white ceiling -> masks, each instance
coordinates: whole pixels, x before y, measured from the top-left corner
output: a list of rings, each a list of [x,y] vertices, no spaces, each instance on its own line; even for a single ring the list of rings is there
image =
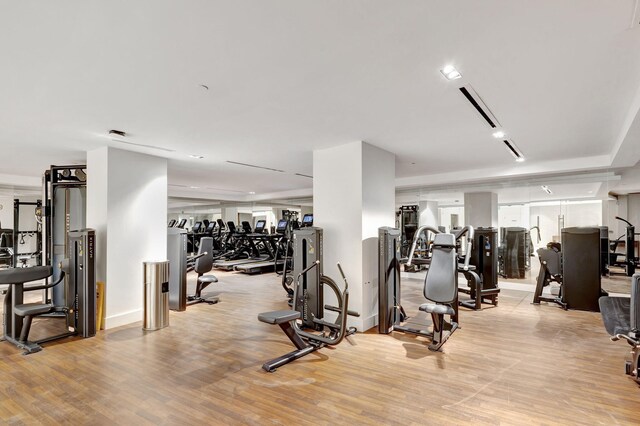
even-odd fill
[[[640,87],[640,28],[629,29],[636,0],[541,0],[521,2],[506,0],[429,1],[345,0],[140,1],[78,2],[5,1],[0,18],[0,144],[3,156],[0,179],[15,180],[15,176],[38,177],[49,164],[83,162],[87,151],[107,144],[168,157],[171,196],[244,200],[309,195],[312,181],[295,173],[312,175],[312,150],[362,140],[397,154],[397,185],[410,187],[432,182],[447,183],[456,179],[608,168],[618,153],[617,168],[638,162]],[[460,85],[471,83],[525,155],[527,162],[517,165],[457,90]],[[129,132],[129,142],[174,150],[169,152],[119,144],[104,137],[109,128]],[[445,64],[454,64],[465,78],[450,83],[438,72]],[[227,160],[281,169],[281,173],[229,164]],[[205,155],[203,160],[188,158],[189,154]]]

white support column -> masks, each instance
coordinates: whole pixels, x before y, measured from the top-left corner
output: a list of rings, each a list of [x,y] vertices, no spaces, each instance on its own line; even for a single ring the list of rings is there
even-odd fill
[[[167,240],[167,159],[112,148],[104,147],[87,153],[87,226],[96,229],[96,279],[106,283],[106,328],[111,328],[142,320],[143,304],[143,261],[166,260]]]
[[[226,207],[222,209],[222,218],[225,223],[225,227],[228,221],[232,221],[237,226],[241,225],[238,222],[238,215],[239,211],[237,207],[231,207],[233,208]]]
[[[355,142],[332,148],[314,151],[314,203],[313,208],[315,225],[324,229],[324,273],[343,285],[335,264],[340,261],[350,284],[350,309],[360,312],[360,318],[349,318],[349,323],[363,331],[375,326],[377,322],[378,262],[378,228],[382,226],[395,226],[395,155],[363,142]]]
[[[429,226],[436,227],[436,229],[439,224],[438,217],[438,201],[419,201],[419,226]]]
[[[479,192],[475,193],[464,193],[464,199],[465,225],[470,225],[474,227],[498,227],[498,198],[496,193],[486,192]]]

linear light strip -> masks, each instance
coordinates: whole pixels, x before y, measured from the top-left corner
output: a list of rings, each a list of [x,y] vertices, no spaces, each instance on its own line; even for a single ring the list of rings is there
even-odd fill
[[[272,168],[260,166],[244,163],[232,161],[227,160],[226,162],[232,164],[244,166],[254,168],[272,171],[281,173],[285,173],[285,171],[283,170]]]

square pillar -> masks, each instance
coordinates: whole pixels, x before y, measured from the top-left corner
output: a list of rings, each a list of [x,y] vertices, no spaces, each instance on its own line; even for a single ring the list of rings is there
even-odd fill
[[[349,317],[349,324],[364,331],[377,325],[378,259],[378,227],[395,225],[395,155],[364,142],[360,141],[314,152],[313,169],[314,225],[324,229],[324,273],[334,279],[342,289],[343,283],[335,265],[340,261],[350,286],[350,309],[361,313],[359,318]],[[334,303],[329,297],[326,303]]]
[[[419,226],[431,226],[437,228],[439,224],[438,217],[438,201],[419,201]]]
[[[106,282],[105,293],[106,298],[105,327],[111,328],[142,320],[143,306],[143,261],[167,260],[167,159],[108,147],[87,152],[87,227],[96,229],[96,280]]]
[[[498,198],[496,193],[486,192],[479,192],[475,193],[464,193],[464,205],[465,225],[470,225],[474,227],[498,227]]]

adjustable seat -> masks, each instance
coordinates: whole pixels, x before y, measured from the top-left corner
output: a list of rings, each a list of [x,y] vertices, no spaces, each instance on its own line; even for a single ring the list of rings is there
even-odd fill
[[[626,374],[630,375],[636,382],[640,383],[640,274],[635,274],[632,279],[631,294],[630,298],[605,296],[599,298],[599,305],[603,321],[605,328],[610,335],[613,342],[622,339],[626,340],[632,348],[630,352],[631,360],[625,362],[625,368]]]
[[[204,303],[214,304],[219,302],[219,298],[202,298],[202,290],[203,290],[212,283],[218,282],[218,278],[213,275],[203,275],[212,270],[213,264],[213,237],[202,237],[199,246],[198,255],[206,254],[196,259],[194,267],[195,272],[198,274],[195,293],[194,295],[188,296],[188,304]]]
[[[18,304],[12,307],[11,305],[14,294],[19,295],[18,299],[21,300],[23,292],[28,289],[23,288],[25,283],[42,280],[51,276],[54,270],[49,266],[38,266],[26,268],[14,268],[0,271],[0,284],[9,284],[10,286],[5,295],[4,304],[4,336],[6,340],[10,341],[26,351],[25,353],[32,353],[40,351],[42,349],[37,343],[29,342],[28,337],[32,323],[33,318],[38,315],[49,313],[53,309],[53,305],[44,303],[36,303]],[[13,315],[23,318],[23,321],[16,321]],[[14,336],[19,333],[19,338]],[[22,322],[21,326],[18,322]]]
[[[429,349],[436,351],[441,347],[452,333],[458,328],[456,307],[458,290],[457,281],[457,256],[455,242],[455,236],[451,234],[436,234],[433,241],[431,262],[425,279],[424,292],[425,298],[435,303],[422,304],[418,309],[431,315],[433,323],[433,336]],[[444,316],[448,316],[452,319],[448,323]]]

